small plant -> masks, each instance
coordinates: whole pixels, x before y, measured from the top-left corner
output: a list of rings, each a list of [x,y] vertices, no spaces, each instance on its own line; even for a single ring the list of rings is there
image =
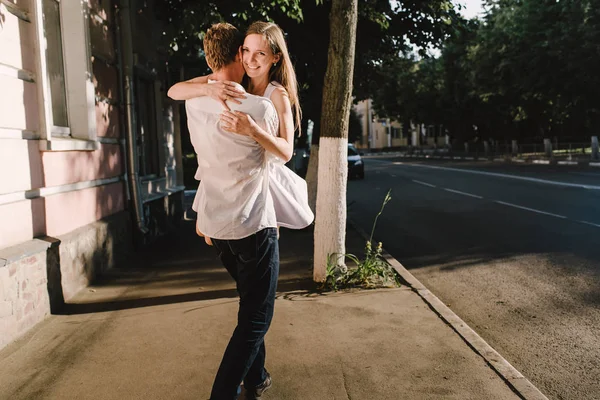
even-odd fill
[[[365,256],[362,260],[351,254],[344,254],[342,255],[335,253],[329,255],[327,260],[326,277],[323,288],[337,291],[338,289],[350,287],[370,287],[393,286],[399,286],[400,282],[397,272],[389,265],[382,255],[382,242],[377,243],[377,248],[373,249],[372,240],[378,218],[382,213],[385,206],[391,199],[391,190],[389,190],[384,199],[381,209],[375,218],[370,237],[365,246]],[[347,259],[351,261],[356,265],[349,269],[344,262]]]

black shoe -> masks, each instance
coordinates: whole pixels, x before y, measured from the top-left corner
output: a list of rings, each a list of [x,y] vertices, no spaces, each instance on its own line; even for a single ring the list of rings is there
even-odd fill
[[[270,375],[267,371],[266,373],[267,377],[266,378],[261,384],[252,389],[247,389],[247,398],[248,400],[253,399],[260,399],[263,393],[264,393],[269,389],[271,388],[272,384],[272,380]]]

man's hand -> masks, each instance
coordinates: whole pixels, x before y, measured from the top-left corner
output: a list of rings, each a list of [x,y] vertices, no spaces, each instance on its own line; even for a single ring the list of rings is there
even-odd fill
[[[237,99],[245,99],[246,97],[244,92],[238,90],[235,82],[229,81],[218,81],[207,85],[207,88],[206,88],[208,96],[220,102],[226,110],[230,110],[229,106],[226,103],[226,101],[230,101],[237,104],[241,104],[241,101]]]
[[[221,115],[220,122],[221,126],[224,130],[242,135],[248,136],[252,136],[255,131],[257,130],[258,126],[251,116],[245,113],[238,111],[224,111]]]

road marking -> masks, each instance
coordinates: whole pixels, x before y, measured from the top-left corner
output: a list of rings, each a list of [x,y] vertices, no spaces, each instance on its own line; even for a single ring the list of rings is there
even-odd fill
[[[428,183],[416,180],[412,180],[413,182],[423,185],[430,187],[436,188],[436,186]]]
[[[510,203],[499,201],[495,201],[496,203],[521,209],[534,212],[537,213],[551,216],[563,219],[567,219],[567,217],[565,216],[560,215],[542,211],[531,208],[521,206]]]
[[[497,173],[478,171],[467,169],[451,168],[418,164],[414,164],[406,163],[407,166],[436,169],[459,172],[483,175],[500,177],[505,178],[528,181],[537,183],[568,187],[573,187],[589,189],[596,190],[600,190],[600,186],[593,185],[579,184],[547,180],[536,178]],[[398,165],[395,161],[393,164]]]
[[[444,190],[454,193],[463,195],[479,199],[483,199],[483,197],[481,196],[475,195],[468,193],[455,190],[447,188],[444,188]]]
[[[600,224],[597,224],[586,221],[576,221],[587,225],[589,225],[600,228]]]
[[[560,165],[578,165],[578,162],[576,161],[558,161],[557,164]]]

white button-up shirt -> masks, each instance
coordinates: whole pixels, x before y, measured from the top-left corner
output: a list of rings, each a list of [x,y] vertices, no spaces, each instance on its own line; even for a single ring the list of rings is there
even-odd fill
[[[200,183],[192,208],[198,213],[197,225],[199,230],[208,237],[225,240],[240,239],[251,235],[265,228],[277,226],[275,210],[269,188],[269,171],[266,152],[263,147],[250,137],[222,130],[219,121],[220,115],[224,110],[222,104],[207,96],[186,100],[186,108],[189,132],[198,160],[198,169],[195,177]],[[277,132],[278,116],[275,108],[270,100],[246,93],[246,99],[241,99],[242,104],[227,103],[231,109],[249,114],[261,128],[270,133]]]

